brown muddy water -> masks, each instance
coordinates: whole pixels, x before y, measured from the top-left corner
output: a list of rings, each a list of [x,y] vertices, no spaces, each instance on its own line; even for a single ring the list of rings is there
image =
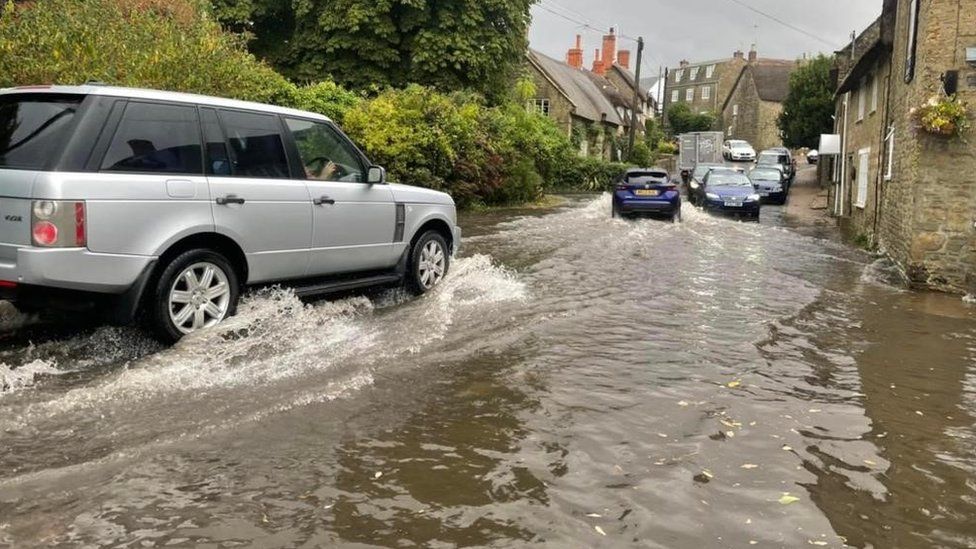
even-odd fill
[[[437,547],[468,546],[523,547],[972,547],[976,540],[976,308],[952,296],[908,293],[889,285],[886,264],[820,235],[794,231],[776,207],[767,210],[762,225],[707,217],[686,206],[683,224],[609,219],[609,196],[581,198],[558,210],[483,214],[465,218],[466,248],[442,288],[419,300],[393,292],[303,305],[288,293],[266,292],[249,297],[237,319],[164,350],[132,328],[42,326],[7,309],[0,359],[0,545],[15,547]]]

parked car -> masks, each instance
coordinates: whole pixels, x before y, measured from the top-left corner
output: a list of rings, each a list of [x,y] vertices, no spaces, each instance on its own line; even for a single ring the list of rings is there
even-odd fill
[[[641,215],[667,218],[678,222],[681,218],[681,198],[676,184],[672,182],[668,171],[658,168],[633,168],[627,170],[614,181],[614,192],[612,202],[612,217],[631,217]]]
[[[762,166],[779,166],[783,172],[787,179],[787,185],[790,186],[795,175],[795,166],[791,155],[788,151],[784,153],[783,150],[776,150],[770,149],[760,153],[756,162],[757,167]]]
[[[806,156],[809,164],[817,164],[819,160],[819,153],[817,149],[811,149]]]
[[[446,276],[461,239],[453,200],[446,193],[387,183],[384,169],[371,163],[328,118],[313,113],[248,102],[170,92],[88,85],[20,88],[0,90],[0,220],[0,297],[24,309],[54,308],[97,312],[117,324],[144,318],[159,337],[170,342],[233,316],[244,287],[282,283],[302,298],[375,285],[404,283],[420,294],[433,289]]]
[[[747,142],[742,140],[727,140],[723,146],[723,158],[729,161],[746,161],[751,162],[756,159],[756,152],[752,146]]]
[[[702,187],[702,182],[706,174],[712,169],[727,169],[724,164],[703,163],[696,165],[694,169],[690,174],[687,190],[688,200],[693,205],[697,205],[701,195],[700,191]]]
[[[765,167],[756,167],[749,174],[749,179],[751,180],[756,191],[765,202],[780,204],[781,205],[786,203],[788,195],[788,189],[787,182],[783,173],[780,169]]]
[[[702,191],[703,197],[700,204],[707,212],[729,214],[759,220],[761,207],[761,197],[756,191],[751,180],[744,174],[733,170],[719,169],[711,169],[704,178]]]

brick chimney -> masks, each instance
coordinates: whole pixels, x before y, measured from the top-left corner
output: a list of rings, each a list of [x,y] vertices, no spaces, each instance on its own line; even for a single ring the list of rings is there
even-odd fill
[[[617,50],[617,38],[614,28],[610,28],[610,34],[603,36],[603,56],[602,58],[604,69],[611,67],[616,62]]]
[[[685,68],[689,66],[690,65],[689,61],[685,60],[681,60],[679,64],[680,69],[681,68]]]
[[[751,63],[755,62],[758,58],[758,53],[756,49],[755,44],[753,44],[749,52],[748,57],[748,61]]]
[[[736,50],[733,55],[733,58],[737,60],[744,60],[744,54],[745,53],[740,50]]]
[[[631,54],[630,50],[620,50],[618,53],[617,63],[625,69],[630,69],[630,60]]]
[[[601,76],[604,76],[606,73],[606,68],[600,54],[600,50],[596,49],[592,68],[592,72]]]
[[[581,35],[576,35],[576,46],[568,50],[567,57],[567,63],[574,68],[579,69],[583,69],[583,61],[584,53],[582,47],[582,39]]]

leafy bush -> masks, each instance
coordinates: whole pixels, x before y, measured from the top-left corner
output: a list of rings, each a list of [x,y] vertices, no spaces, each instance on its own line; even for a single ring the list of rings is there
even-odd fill
[[[666,155],[673,155],[678,153],[678,147],[672,142],[662,139],[657,144],[657,149],[658,153]]]
[[[716,122],[716,117],[711,113],[694,113],[688,104],[679,102],[671,105],[667,111],[668,120],[672,131],[675,135],[691,132],[710,131]]]
[[[330,81],[326,81],[296,88],[293,96],[289,100],[282,102],[287,106],[303,110],[310,111],[325,115],[340,124],[343,122],[346,112],[355,107],[363,100],[361,96],[349,91]]]
[[[201,0],[46,0],[42,2],[15,5],[8,1],[0,18],[0,87],[33,84],[80,84],[90,80],[98,80],[115,85],[177,90],[266,102],[288,101],[294,91],[293,85],[248,53],[241,38],[223,32]]]
[[[628,156],[628,160],[629,162],[638,166],[645,167],[652,166],[655,161],[655,156],[647,144],[641,141],[634,142],[633,150],[631,150]]]
[[[561,166],[553,181],[553,189],[568,191],[598,191],[610,189],[613,180],[631,165],[623,163],[612,163],[596,158],[575,156]]]

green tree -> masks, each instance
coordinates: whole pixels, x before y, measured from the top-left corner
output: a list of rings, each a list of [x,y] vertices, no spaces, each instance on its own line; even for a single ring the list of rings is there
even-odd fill
[[[833,63],[831,58],[820,55],[801,66],[791,74],[789,92],[784,104],[783,110],[778,120],[778,125],[782,133],[785,146],[795,148],[817,146],[821,134],[830,132],[832,128],[832,117],[835,111],[834,89],[831,84],[830,73]]]
[[[667,111],[668,121],[671,127],[672,133],[676,135],[689,132],[709,131],[713,128],[716,120],[715,116],[711,113],[707,112],[699,113],[694,113],[687,103],[680,102],[672,104]]]
[[[234,31],[253,33],[251,51],[268,61],[293,81],[317,81],[330,77],[342,86],[353,89],[400,87],[416,82],[442,91],[475,90],[485,95],[494,103],[500,103],[507,95],[518,75],[527,45],[526,33],[530,20],[529,9],[534,0],[212,0],[218,18]]]

